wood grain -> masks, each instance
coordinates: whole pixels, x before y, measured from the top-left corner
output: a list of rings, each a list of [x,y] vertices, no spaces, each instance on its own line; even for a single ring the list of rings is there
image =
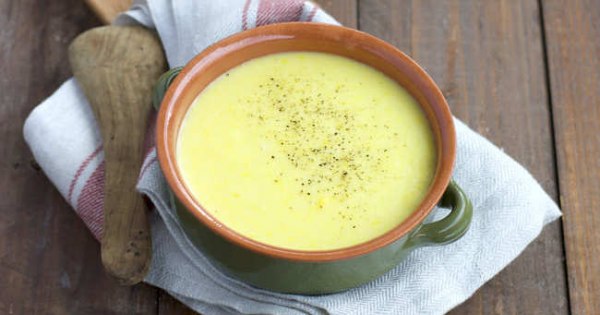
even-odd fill
[[[159,305],[158,314],[163,315],[192,315],[197,313],[188,307],[184,304],[174,298],[166,292],[162,291],[159,297]],[[209,313],[205,315],[210,315]]]
[[[317,0],[313,2],[315,2],[324,10],[332,16],[339,22],[346,27],[357,28],[358,22],[358,0]]]
[[[391,41],[423,64],[443,90],[456,115],[498,144],[528,168],[552,196],[557,197],[556,174],[560,181],[561,204],[565,213],[565,232],[572,314],[600,314],[599,232],[593,228],[600,224],[598,215],[600,188],[599,100],[600,96],[598,24],[600,11],[597,1],[542,1],[551,91],[546,91],[540,10],[534,0],[520,1],[391,1],[361,0],[358,11],[355,0],[319,1],[319,4],[347,26],[355,26]],[[22,140],[22,122],[31,109],[59,86],[69,75],[65,58],[67,45],[78,33],[99,23],[80,1],[66,0],[53,2],[0,0],[0,73],[7,74],[0,81],[0,133],[3,137],[0,166],[0,273],[0,314],[31,314],[189,314],[194,313],[162,291],[158,300],[156,290],[144,284],[129,288],[119,287],[102,272],[97,243],[39,169]],[[554,223],[512,264],[452,313],[457,314],[568,314],[568,296],[563,260],[560,223]],[[555,175],[548,97],[552,99],[558,169]]]
[[[556,198],[556,191],[551,124],[545,78],[539,12],[537,1],[390,1],[362,0],[359,9],[361,30],[377,35],[393,43],[413,57],[427,70],[443,91],[454,113],[474,129],[490,139],[528,168],[550,194]],[[552,223],[542,234],[518,259],[476,293],[474,297],[455,310],[453,314],[564,314],[568,312],[560,223]]]
[[[110,24],[116,17],[120,13],[126,10],[130,7],[134,0],[85,0],[86,2],[104,24]]]
[[[100,23],[83,3],[77,0],[47,1],[16,1],[0,0],[0,71],[3,75],[0,79],[0,132],[3,141],[0,147],[0,294],[0,314],[156,314],[157,290],[149,286],[122,287],[105,275],[100,260],[99,245],[73,210],[62,198],[37,165],[23,140],[22,129],[24,120],[32,109],[62,84],[70,75],[67,59],[67,46],[77,34]]]
[[[564,221],[565,244],[567,260],[571,310],[573,314],[600,314],[600,106],[600,1],[582,0],[566,1],[548,0],[541,2],[544,16],[552,105],[555,129],[561,205],[566,217]]]
[[[159,38],[155,33],[139,26],[105,26],[91,29],[78,36],[69,46],[69,61],[73,72],[91,106],[102,136],[105,166],[104,205],[104,231],[102,239],[102,262],[109,274],[117,278],[122,284],[131,285],[142,281],[150,265],[152,250],[150,228],[146,215],[146,208],[143,196],[136,191],[138,177],[144,157],[144,145],[149,117],[153,109],[151,99],[155,85],[161,74],[167,70],[167,64]]]

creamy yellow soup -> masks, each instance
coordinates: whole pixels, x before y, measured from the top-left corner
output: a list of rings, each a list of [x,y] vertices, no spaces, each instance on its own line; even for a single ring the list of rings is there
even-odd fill
[[[384,234],[407,218],[418,206],[426,194],[435,171],[436,153],[433,137],[427,119],[417,103],[406,90],[381,72],[354,60],[330,54],[309,52],[291,52],[268,55],[248,61],[223,74],[198,95],[185,117],[179,132],[177,147],[177,162],[186,185],[196,200],[221,223],[249,238],[278,247],[300,250],[327,250],[343,248],[365,242]]]

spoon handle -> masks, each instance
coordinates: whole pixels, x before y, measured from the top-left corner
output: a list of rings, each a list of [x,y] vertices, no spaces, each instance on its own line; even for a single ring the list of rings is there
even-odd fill
[[[147,124],[152,108],[151,98],[153,86],[167,66],[159,39],[151,32],[141,27],[106,26],[93,29],[82,34],[76,38],[69,48],[69,58],[73,72],[91,105],[102,135],[105,158],[104,225],[101,250],[103,263],[108,273],[117,278],[123,284],[134,284],[142,280],[148,270],[151,258],[151,236],[143,198],[135,189],[144,153],[143,145]]]

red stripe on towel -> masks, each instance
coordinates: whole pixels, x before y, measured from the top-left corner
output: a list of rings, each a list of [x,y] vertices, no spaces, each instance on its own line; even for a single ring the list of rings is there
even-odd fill
[[[309,13],[307,19],[307,21],[311,22],[315,16],[319,8],[318,6],[314,5],[314,6],[310,12]]]
[[[243,30],[247,30],[248,28],[248,24],[247,19],[248,11],[250,6],[251,0],[246,0],[246,1],[243,8],[242,19],[242,28]]]
[[[258,26],[281,22],[295,21],[299,20],[303,10],[304,1],[300,0],[261,0],[258,7],[256,26]]]
[[[102,150],[102,144],[101,144],[84,160],[76,172],[74,177],[69,187],[69,189],[67,199],[68,202],[71,202],[71,200],[74,188],[79,178],[85,169],[88,165]]]
[[[104,185],[105,161],[101,163],[87,180],[79,196],[76,206],[76,211],[93,234],[98,241],[102,238],[104,217],[103,215],[104,197]]]

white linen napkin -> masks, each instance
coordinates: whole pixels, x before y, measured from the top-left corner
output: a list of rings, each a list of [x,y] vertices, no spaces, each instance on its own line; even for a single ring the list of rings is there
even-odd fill
[[[205,314],[438,314],[446,312],[472,295],[476,290],[513,260],[540,232],[543,226],[561,216],[558,207],[524,168],[492,144],[456,119],[458,145],[454,178],[471,198],[474,208],[473,222],[469,231],[462,239],[450,245],[417,249],[397,267],[375,281],[348,291],[331,295],[313,296],[282,294],[257,289],[229,277],[216,270],[185,236],[168,201],[165,182],[158,165],[154,148],[147,156],[140,171],[138,190],[148,196],[156,208],[152,216],[153,258],[150,271],[145,281],[163,289],[193,309]],[[103,177],[104,167],[101,139],[89,105],[75,80],[70,78],[51,96],[32,111],[24,125],[24,137],[39,164],[56,187],[98,239],[102,234]],[[260,25],[285,21],[315,21],[329,23],[338,23],[312,3],[294,0],[177,0],[148,0],[136,2],[131,10],[117,20],[119,24],[139,23],[157,30],[165,48],[170,67],[180,66],[214,42],[234,33]]]

